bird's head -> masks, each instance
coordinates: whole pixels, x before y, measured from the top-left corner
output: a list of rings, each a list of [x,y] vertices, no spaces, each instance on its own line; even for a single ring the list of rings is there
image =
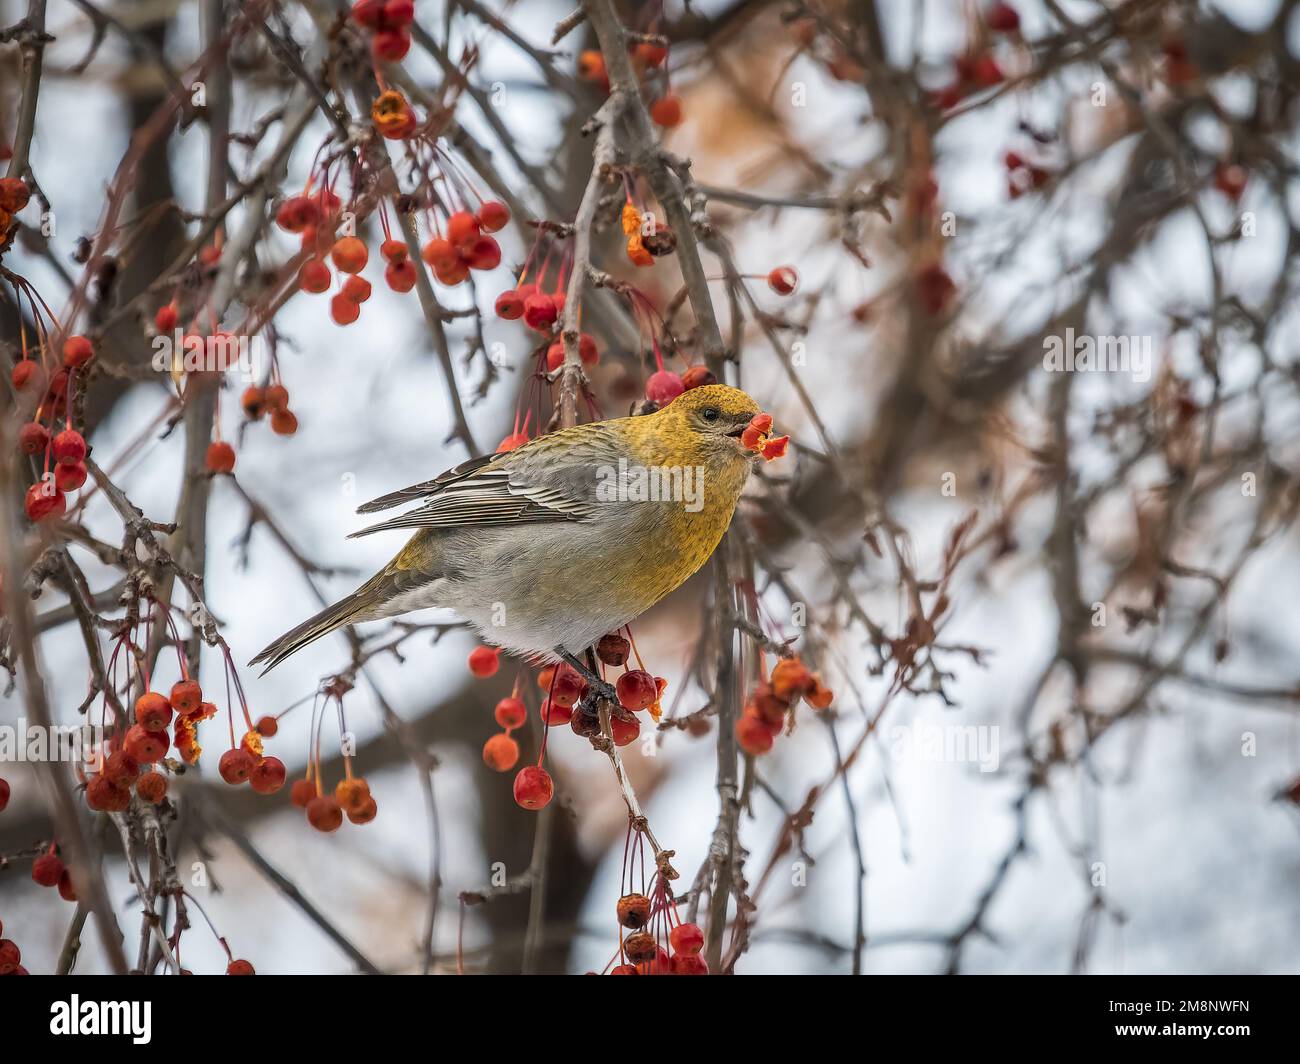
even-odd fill
[[[757,403],[743,391],[726,385],[715,384],[701,386],[684,392],[654,416],[673,422],[676,431],[690,434],[696,445],[708,448],[721,448],[750,456],[753,452],[742,444],[741,437],[755,415],[761,412]]]

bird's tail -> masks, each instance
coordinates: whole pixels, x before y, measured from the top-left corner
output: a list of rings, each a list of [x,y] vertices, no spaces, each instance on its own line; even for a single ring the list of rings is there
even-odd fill
[[[358,591],[329,606],[276,639],[249,662],[250,666],[265,662],[264,675],[284,660],[312,642],[350,623],[366,619],[374,605],[373,598],[364,584]]]

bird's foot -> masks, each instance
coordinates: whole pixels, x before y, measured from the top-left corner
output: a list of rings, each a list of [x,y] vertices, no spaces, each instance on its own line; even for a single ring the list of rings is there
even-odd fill
[[[559,651],[562,658],[568,664],[586,681],[587,688],[577,706],[592,716],[598,715],[600,700],[605,700],[616,706],[619,704],[615,687],[603,679],[591,668],[584,664],[576,657],[563,651]]]

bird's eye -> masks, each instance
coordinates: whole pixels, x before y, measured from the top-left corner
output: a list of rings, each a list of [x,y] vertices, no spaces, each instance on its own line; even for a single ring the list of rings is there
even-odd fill
[[[720,416],[720,412],[717,408],[707,407],[702,410],[701,417],[707,422],[716,422]]]

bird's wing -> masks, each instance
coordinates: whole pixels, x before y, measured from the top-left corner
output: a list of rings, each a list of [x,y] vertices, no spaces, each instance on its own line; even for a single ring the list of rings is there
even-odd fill
[[[349,539],[398,528],[443,528],[494,525],[524,522],[578,520],[593,514],[596,508],[590,493],[581,489],[582,477],[530,477],[528,468],[493,461],[504,456],[493,455],[468,461],[432,480],[390,494],[360,507],[358,512],[367,513],[423,498],[424,504],[408,512],[352,534]]]

